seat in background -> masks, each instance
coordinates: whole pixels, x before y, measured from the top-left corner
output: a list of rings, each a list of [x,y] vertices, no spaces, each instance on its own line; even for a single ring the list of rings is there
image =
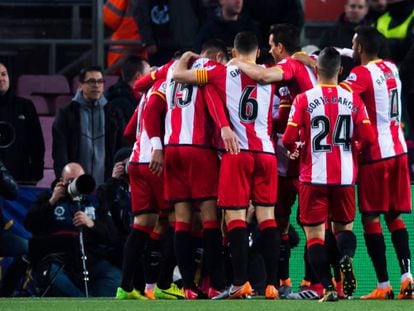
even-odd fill
[[[71,94],[71,92],[68,81],[65,76],[61,75],[20,75],[17,81],[17,88],[16,95],[32,100],[39,115],[55,115],[56,112],[55,101],[58,96]]]

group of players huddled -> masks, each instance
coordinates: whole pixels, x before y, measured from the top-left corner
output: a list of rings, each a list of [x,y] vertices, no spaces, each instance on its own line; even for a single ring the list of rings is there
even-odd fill
[[[356,238],[352,230],[356,211],[355,184],[358,184],[359,209],[362,217],[366,246],[376,272],[378,283],[374,290],[361,299],[392,299],[394,295],[388,278],[384,239],[379,217],[383,214],[391,236],[401,270],[401,285],[397,298],[411,300],[414,283],[410,270],[410,253],[407,229],[399,214],[411,212],[411,193],[407,159],[407,148],[401,126],[401,84],[396,66],[378,55],[384,40],[375,28],[359,27],[353,39],[353,58],[358,64],[344,81],[337,83],[341,68],[341,52],[332,47],[324,48],[318,56],[308,56],[301,52],[299,31],[293,25],[279,24],[271,27],[269,34],[270,50],[276,65],[257,65],[258,41],[254,33],[242,32],[235,37],[231,61],[223,42],[213,39],[204,44],[200,55],[188,51],[136,81],[133,91],[144,94],[124,133],[137,136],[128,165],[134,223],[125,245],[121,286],[115,296],[120,299],[154,299],[245,298],[257,293],[249,283],[248,270],[249,236],[248,223],[253,213],[265,270],[264,295],[266,299],[292,298],[331,301],[352,296],[357,286],[352,264],[356,246]],[[290,240],[288,235],[290,213],[298,194],[298,218],[306,237],[306,275],[302,285],[306,290],[293,294],[289,273]],[[202,237],[202,269],[195,264],[193,235]],[[182,278],[182,290],[170,281],[176,263]],[[156,269],[140,261],[151,260],[151,254],[162,254]],[[332,253],[336,253],[336,261],[330,260]],[[227,259],[232,269],[225,269]],[[334,279],[331,273],[330,263],[334,268]]]

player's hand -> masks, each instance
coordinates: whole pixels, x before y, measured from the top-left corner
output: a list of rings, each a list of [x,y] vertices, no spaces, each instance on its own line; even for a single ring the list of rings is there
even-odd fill
[[[65,196],[66,192],[66,186],[61,179],[56,185],[53,191],[51,198],[49,200],[50,205],[54,205],[61,199]]]
[[[294,160],[296,160],[300,155],[300,150],[301,148],[304,144],[304,142],[298,142],[300,141],[296,142],[295,141],[296,147],[294,151],[287,151],[287,156],[288,154],[289,159]]]
[[[117,179],[121,178],[121,177],[125,172],[125,164],[122,162],[116,162],[113,168],[112,177]]]
[[[189,59],[187,60],[193,59],[197,59],[201,57],[202,56],[198,54],[191,51],[189,51],[185,52],[182,56],[182,58]]]
[[[292,55],[292,58],[300,62],[309,67],[314,68],[316,67],[316,60],[304,52],[297,52]]]
[[[240,148],[238,139],[236,135],[233,131],[229,126],[226,126],[221,128],[221,136],[224,143],[225,150],[231,154],[237,154],[240,152]]]
[[[159,149],[155,149],[152,151],[151,158],[149,165],[149,168],[152,173],[158,176],[160,176],[162,172],[163,166],[163,150]]]
[[[73,225],[76,227],[85,226],[89,228],[91,228],[94,226],[94,222],[91,218],[87,216],[85,212],[79,211],[75,213],[72,222],[73,220]]]

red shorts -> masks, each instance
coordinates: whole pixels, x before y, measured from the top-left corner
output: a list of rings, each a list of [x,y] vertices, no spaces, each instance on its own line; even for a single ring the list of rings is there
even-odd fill
[[[355,204],[355,186],[337,186],[317,185],[319,186],[299,182],[299,217],[301,225],[305,225],[309,226],[318,225],[324,223],[328,220],[345,224],[352,222],[355,217],[355,212],[356,208]]]
[[[277,191],[277,198],[278,198],[275,210],[276,217],[289,217],[291,214],[291,210],[296,200],[297,195],[298,191],[298,179],[296,178],[285,177],[279,176],[278,180]]]
[[[147,213],[157,213],[168,208],[163,197],[163,178],[152,173],[149,169],[147,164],[130,163],[128,167],[129,176],[131,191],[131,195],[132,211],[134,215],[137,215]]]
[[[217,198],[218,173],[219,169],[219,159],[216,150],[190,146],[168,146],[165,150],[164,162],[165,198],[168,202],[202,201]]]
[[[249,205],[251,199],[254,206],[275,206],[277,195],[276,191],[277,185],[277,162],[274,154],[252,152],[246,151],[242,151],[236,155],[228,153],[223,154],[220,172],[218,195],[218,206],[224,209],[246,209]]]
[[[358,182],[358,187],[359,209],[362,214],[375,215],[382,213],[394,212],[399,213],[410,213],[412,208],[411,197],[411,189],[409,176],[407,155],[404,155],[366,164],[359,165]]]

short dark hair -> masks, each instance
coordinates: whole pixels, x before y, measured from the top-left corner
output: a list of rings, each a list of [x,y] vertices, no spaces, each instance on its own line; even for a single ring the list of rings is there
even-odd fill
[[[242,54],[248,54],[253,52],[257,50],[258,48],[258,39],[255,33],[253,32],[248,31],[244,32],[240,32],[235,36],[234,43],[234,48],[239,52]]]
[[[279,43],[283,44],[286,50],[290,55],[301,50],[300,39],[300,30],[296,26],[289,24],[275,24],[270,26],[269,35],[273,35],[273,41],[276,45]]]
[[[128,83],[132,81],[135,77],[136,73],[138,73],[142,74],[145,68],[145,63],[146,61],[141,57],[134,55],[128,55],[123,62],[121,70],[121,75],[123,80]]]
[[[89,66],[84,68],[83,67],[80,71],[79,76],[79,81],[81,82],[85,82],[85,78],[87,73],[89,72],[93,72],[97,71],[101,73],[103,77],[103,71],[101,67],[99,66]]]
[[[357,34],[356,39],[356,43],[361,45],[365,54],[369,56],[377,56],[386,44],[384,36],[375,28],[370,26],[360,26],[355,29],[355,33]]]
[[[340,54],[335,48],[331,47],[325,47],[320,53],[318,57],[317,66],[319,74],[325,78],[330,79],[335,77],[338,73],[338,71],[341,65],[341,58]]]
[[[210,53],[215,53],[222,52],[228,61],[229,59],[229,57],[227,48],[225,42],[219,39],[209,39],[203,43],[201,49],[201,53],[205,52]]]

